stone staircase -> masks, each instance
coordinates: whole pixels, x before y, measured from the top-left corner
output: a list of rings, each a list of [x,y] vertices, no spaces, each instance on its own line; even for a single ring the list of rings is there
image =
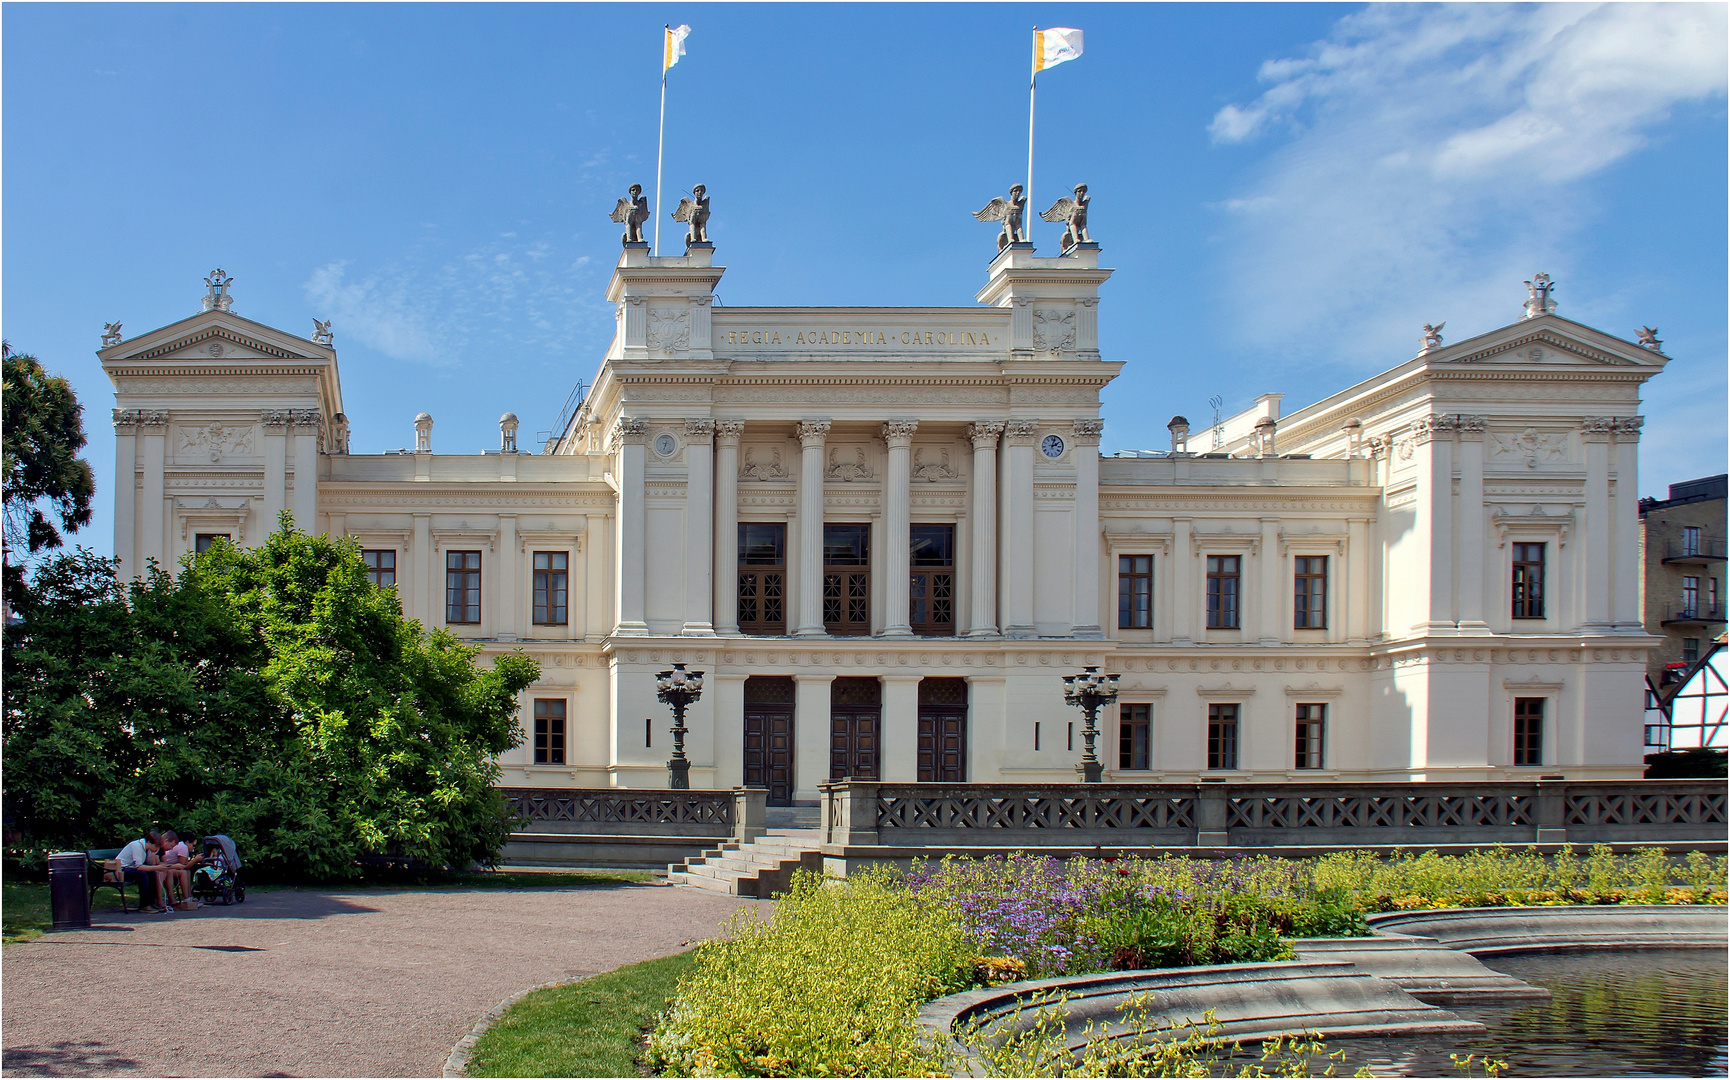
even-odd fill
[[[748,843],[729,841],[669,867],[668,879],[672,883],[730,895],[768,898],[787,889],[794,871],[802,868],[822,872],[821,831],[818,827],[818,809],[814,807],[770,808],[767,812],[767,833]]]

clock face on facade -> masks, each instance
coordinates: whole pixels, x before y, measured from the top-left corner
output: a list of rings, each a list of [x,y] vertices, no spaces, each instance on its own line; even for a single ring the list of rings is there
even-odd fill
[[[1065,449],[1064,440],[1059,436],[1054,434],[1046,436],[1041,445],[1042,451],[1048,458],[1053,459],[1061,457]]]
[[[658,454],[663,457],[670,457],[676,449],[676,441],[672,435],[664,433],[655,440],[655,448]]]

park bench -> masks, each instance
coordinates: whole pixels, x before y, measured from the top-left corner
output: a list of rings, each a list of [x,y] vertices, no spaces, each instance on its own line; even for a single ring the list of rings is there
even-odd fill
[[[112,876],[104,864],[108,860],[116,859],[120,853],[121,848],[87,850],[86,854],[89,864],[87,876],[90,884],[90,897],[92,904],[97,890],[103,887],[114,887],[120,894],[123,914],[128,912],[125,890],[127,884],[122,873],[117,870]],[[138,903],[141,909],[147,904],[142,889],[139,885],[140,898]]]

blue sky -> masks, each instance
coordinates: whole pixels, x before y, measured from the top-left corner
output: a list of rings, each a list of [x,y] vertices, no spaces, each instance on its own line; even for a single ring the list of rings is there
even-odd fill
[[[212,266],[233,274],[236,313],[305,335],[314,317],[333,320],[356,453],[410,445],[417,411],[436,416],[435,449],[456,453],[497,447],[497,415],[514,410],[529,431],[550,426],[573,383],[591,378],[613,326],[601,294],[619,246],[609,207],[632,181],[653,186],[661,24],[690,23],[689,54],[669,76],[665,212],[694,182],[708,184],[725,304],[970,304],[994,249],[994,230],[969,215],[1024,174],[1030,26],[1084,28],[1086,55],[1041,76],[1034,199],[1042,206],[1078,181],[1096,196],[1090,222],[1116,275],[1103,291],[1102,350],[1128,366],[1106,393],[1104,450],[1164,446],[1169,415],[1206,416],[1214,393],[1233,411],[1277,390],[1289,411],[1414,355],[1422,323],[1445,319],[1451,341],[1515,320],[1532,272],[1555,276],[1561,314],[1631,339],[1640,324],[1657,325],[1675,362],[1648,387],[1640,491],[1726,469],[1726,7],[1215,5],[651,5],[18,5],[2,9],[3,334],[72,379],[85,405],[100,489],[97,519],[78,539],[104,552],[111,546],[112,393],[93,356],[104,321],[123,320],[128,337],[194,313]],[[1034,240],[1052,250],[1059,230],[1044,225]]]

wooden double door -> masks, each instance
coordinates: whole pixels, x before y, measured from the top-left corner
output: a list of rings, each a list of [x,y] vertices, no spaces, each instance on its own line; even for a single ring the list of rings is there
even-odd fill
[[[963,679],[925,678],[919,684],[918,730],[918,777],[919,782],[964,783],[966,777],[967,681]]]
[[[745,786],[768,788],[767,804],[771,806],[793,806],[794,781],[794,737],[795,715],[794,680],[789,677],[751,677],[746,680],[744,688],[744,758]]]
[[[831,685],[830,749],[830,779],[878,780],[880,776],[881,726],[882,722],[881,683],[876,678],[836,678]]]

